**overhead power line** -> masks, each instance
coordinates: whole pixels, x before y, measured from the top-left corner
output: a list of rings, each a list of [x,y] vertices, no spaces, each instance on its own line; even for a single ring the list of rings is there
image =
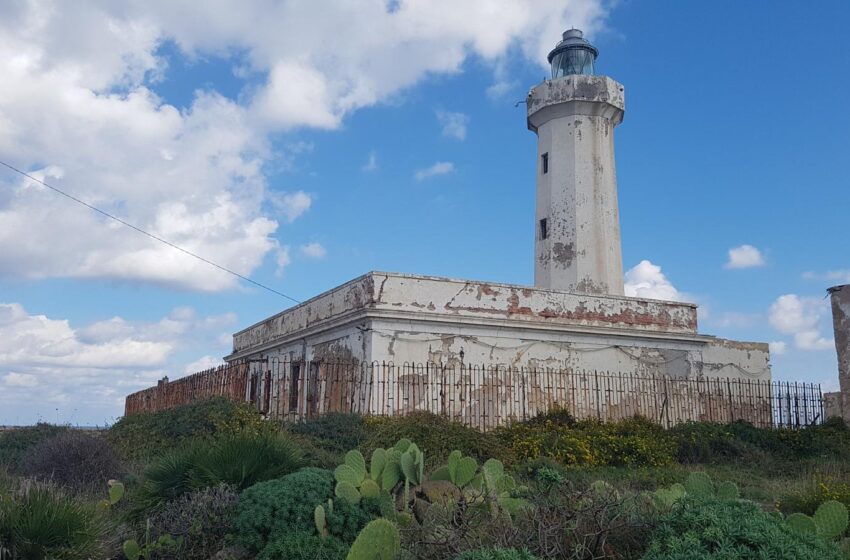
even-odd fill
[[[298,300],[281,292],[201,256],[132,224],[116,216],[98,208],[56,187],[52,186],[41,180],[1,160],[0,164],[13,171],[83,206],[123,225],[139,233],[214,267],[270,292],[297,303],[302,303]]]

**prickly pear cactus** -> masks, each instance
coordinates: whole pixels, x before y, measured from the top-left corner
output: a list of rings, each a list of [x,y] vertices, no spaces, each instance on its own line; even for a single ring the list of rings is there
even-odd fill
[[[335,496],[346,501],[352,505],[360,503],[361,495],[357,488],[348,481],[342,481],[337,483],[335,490]]]
[[[684,486],[680,483],[673,483],[668,489],[675,495],[677,500],[682,498],[686,495],[686,490]]]
[[[708,498],[714,494],[714,487],[711,479],[705,472],[693,472],[688,477],[684,485],[687,493],[696,498]]]
[[[385,519],[379,518],[368,523],[356,538],[348,553],[347,560],[395,560],[401,550],[399,531],[393,523]]]
[[[365,479],[361,484],[359,491],[362,497],[367,498],[376,498],[381,494],[381,489],[377,482],[371,479]]]
[[[836,538],[841,535],[847,530],[848,524],[848,511],[845,505],[840,502],[833,500],[824,502],[820,505],[813,516],[813,520],[818,534],[828,539]]]
[[[739,497],[739,491],[737,485],[733,482],[729,481],[725,481],[718,484],[716,489],[717,497],[723,500],[737,500]]]
[[[681,497],[676,494],[673,490],[666,488],[661,488],[653,492],[652,495],[653,504],[660,510],[665,511],[670,509]]]
[[[323,537],[327,537],[328,533],[326,519],[326,513],[324,507],[321,505],[317,505],[314,511],[314,521],[318,534]]]
[[[449,481],[459,488],[462,489],[471,483],[475,477],[478,470],[478,463],[473,457],[464,457],[459,450],[455,450],[449,455],[447,465],[436,470],[431,476],[431,480],[442,480]]]
[[[815,534],[817,532],[817,528],[813,519],[807,515],[800,513],[794,513],[785,518],[785,523],[790,527],[798,532]]]
[[[371,479],[376,482],[381,481],[382,473],[387,464],[388,456],[387,451],[381,448],[378,448],[373,451],[370,464],[370,470],[369,474]]]

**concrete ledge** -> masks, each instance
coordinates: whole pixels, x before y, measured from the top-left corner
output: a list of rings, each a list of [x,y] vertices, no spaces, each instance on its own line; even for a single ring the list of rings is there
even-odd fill
[[[371,272],[234,334],[233,341],[233,355],[238,355],[286,338],[294,333],[300,333],[357,316],[363,311],[370,315],[376,312],[391,312],[397,316],[401,314],[425,320],[506,319],[528,325],[567,327],[612,328],[626,332],[662,333],[697,335],[696,305],[691,304],[635,298],[570,293],[515,285],[392,273]]]
[[[533,88],[528,94],[527,101],[528,129],[536,132],[541,124],[551,119],[576,115],[608,117],[615,126],[622,122],[624,114],[624,87],[614,80],[605,76],[571,75],[546,81]]]

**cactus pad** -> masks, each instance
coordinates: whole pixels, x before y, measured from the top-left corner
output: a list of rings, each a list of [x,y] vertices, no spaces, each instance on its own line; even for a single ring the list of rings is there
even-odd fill
[[[339,483],[347,483],[351,485],[355,488],[359,486],[363,479],[363,478],[354,468],[347,464],[341,464],[334,471],[334,478]]]
[[[718,498],[725,500],[737,500],[739,497],[739,491],[737,485],[733,482],[729,481],[725,481],[717,485],[717,494]]]
[[[367,498],[376,498],[379,496],[381,489],[375,481],[371,479],[367,479],[362,482],[359,490],[362,497]]]
[[[328,536],[328,533],[326,523],[326,516],[324,507],[321,505],[317,505],[314,511],[314,521],[317,531],[320,536],[324,537]]]
[[[383,470],[381,480],[381,488],[386,491],[391,491],[398,483],[401,479],[401,473],[400,466],[395,460],[387,463]]]
[[[399,531],[393,523],[385,519],[379,518],[368,523],[356,538],[347,556],[347,560],[394,560],[399,554],[401,550]]]
[[[688,477],[684,485],[687,493],[696,498],[706,498],[711,496],[714,492],[713,484],[710,477],[705,472],[693,472]]]
[[[359,477],[361,481],[367,476],[366,466],[366,461],[362,454],[357,450],[351,450],[345,455],[344,464],[352,468]]]
[[[353,505],[360,503],[361,496],[356,487],[348,482],[342,481],[337,484],[335,488],[335,495],[339,498],[344,500]]]
[[[376,481],[380,481],[382,473],[388,461],[388,455],[385,449],[379,448],[374,450],[371,457],[370,470],[370,477]]]
[[[477,461],[471,457],[464,457],[459,460],[457,468],[452,480],[458,487],[462,488],[470,483],[473,479],[478,469]]]
[[[801,513],[795,513],[790,515],[785,519],[785,523],[790,527],[798,532],[815,534],[817,530],[814,520],[810,517]]]
[[[394,449],[400,453],[403,453],[408,450],[408,449],[412,443],[408,438],[402,438],[395,444]]]
[[[830,500],[821,504],[816,511],[813,518],[818,534],[829,539],[835,538],[841,535],[847,530],[848,524],[848,511],[845,505],[840,502],[834,500]]]

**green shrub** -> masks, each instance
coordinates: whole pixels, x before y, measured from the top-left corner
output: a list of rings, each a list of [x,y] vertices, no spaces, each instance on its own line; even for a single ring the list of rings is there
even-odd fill
[[[314,512],[316,505],[325,503],[332,497],[335,483],[333,472],[326,470],[308,467],[278,479],[259,483],[245,490],[240,496],[237,516],[235,521],[236,533],[241,543],[255,551],[260,551],[279,534],[290,532],[302,532],[315,535]]]
[[[483,432],[437,415],[425,412],[417,412],[406,416],[394,417],[371,417],[366,420],[369,435],[363,446],[364,456],[370,457],[375,448],[390,448],[401,439],[408,439],[415,442],[425,455],[427,469],[445,462],[452,451],[456,449],[482,462],[490,458],[496,458],[506,463],[513,463],[513,457],[510,452],[494,434]]]
[[[669,430],[670,436],[676,441],[678,461],[685,464],[722,462],[732,460],[756,458],[763,455],[763,451],[748,441],[738,438],[728,425],[704,422],[686,422],[676,426]]]
[[[45,486],[31,485],[9,496],[0,496],[0,545],[10,551],[12,558],[39,560],[47,559],[84,560],[91,558],[103,558],[105,552],[103,544],[108,528],[99,513],[93,508],[67,497]]]
[[[316,535],[303,532],[291,532],[279,536],[263,549],[261,553],[257,556],[257,560],[345,560],[348,553],[349,547],[344,543],[332,537],[320,537]]]
[[[312,419],[305,420],[286,427],[294,433],[310,438],[320,448],[339,454],[344,453],[351,449],[357,448],[366,440],[366,429],[364,419],[361,415],[330,412]]]
[[[799,512],[809,515],[813,515],[818,506],[826,501],[833,500],[838,501],[850,507],[850,483],[835,477],[817,475],[803,488],[780,499],[777,504],[781,510],[787,514]]]
[[[496,430],[497,435],[513,452],[520,459],[530,460],[547,457],[568,465],[611,466],[663,466],[674,462],[675,444],[660,426],[640,417],[606,424],[587,420],[568,425],[556,423],[550,420],[518,423]]]
[[[556,404],[547,410],[539,413],[534,417],[524,423],[531,425],[556,425],[568,427],[574,427],[577,422],[576,420],[566,407]]]
[[[67,430],[40,442],[29,448],[21,459],[17,471],[24,476],[53,481],[58,484],[77,490],[97,488],[99,491],[111,479],[119,478],[125,470],[123,465],[109,443],[103,438],[77,430]]]
[[[455,557],[455,560],[538,560],[538,558],[527,551],[515,549],[482,549],[463,553]]]
[[[69,428],[65,426],[58,426],[45,423],[39,423],[34,426],[17,428],[0,433],[0,464],[13,469],[17,466],[19,461],[30,448],[44,440],[66,432]]]
[[[156,554],[158,559],[193,560],[207,560],[224,547],[226,536],[232,531],[239,497],[237,492],[227,484],[186,493],[179,498],[166,504],[161,511],[150,518],[150,539],[155,540],[162,536],[167,535],[179,540],[179,544],[173,552]]]
[[[263,481],[273,479],[293,472],[302,466],[302,462],[300,449],[294,441],[282,434],[271,435],[246,433],[237,433],[222,436],[214,440],[204,453],[198,454],[191,477],[194,488],[207,487],[223,483],[231,485],[241,490]]]
[[[149,506],[156,506],[192,490],[205,488],[227,483],[240,491],[259,482],[276,478],[291,473],[301,466],[300,450],[292,440],[283,434],[268,434],[236,433],[209,440],[196,440],[159,458],[146,471],[143,493]]]
[[[280,429],[275,423],[265,421],[250,403],[236,403],[224,397],[219,397],[207,401],[186,405],[155,413],[144,413],[123,417],[109,429],[108,438],[122,456],[137,458],[146,458],[160,454],[168,450],[179,448],[188,440],[211,437],[217,434],[246,432],[256,434],[262,434]]]
[[[763,511],[753,504],[745,502],[697,502],[686,500],[662,518],[662,522],[654,534],[644,560],[683,560],[738,559],[837,560],[842,557],[838,548],[812,534],[801,533],[788,526],[778,518]]]

